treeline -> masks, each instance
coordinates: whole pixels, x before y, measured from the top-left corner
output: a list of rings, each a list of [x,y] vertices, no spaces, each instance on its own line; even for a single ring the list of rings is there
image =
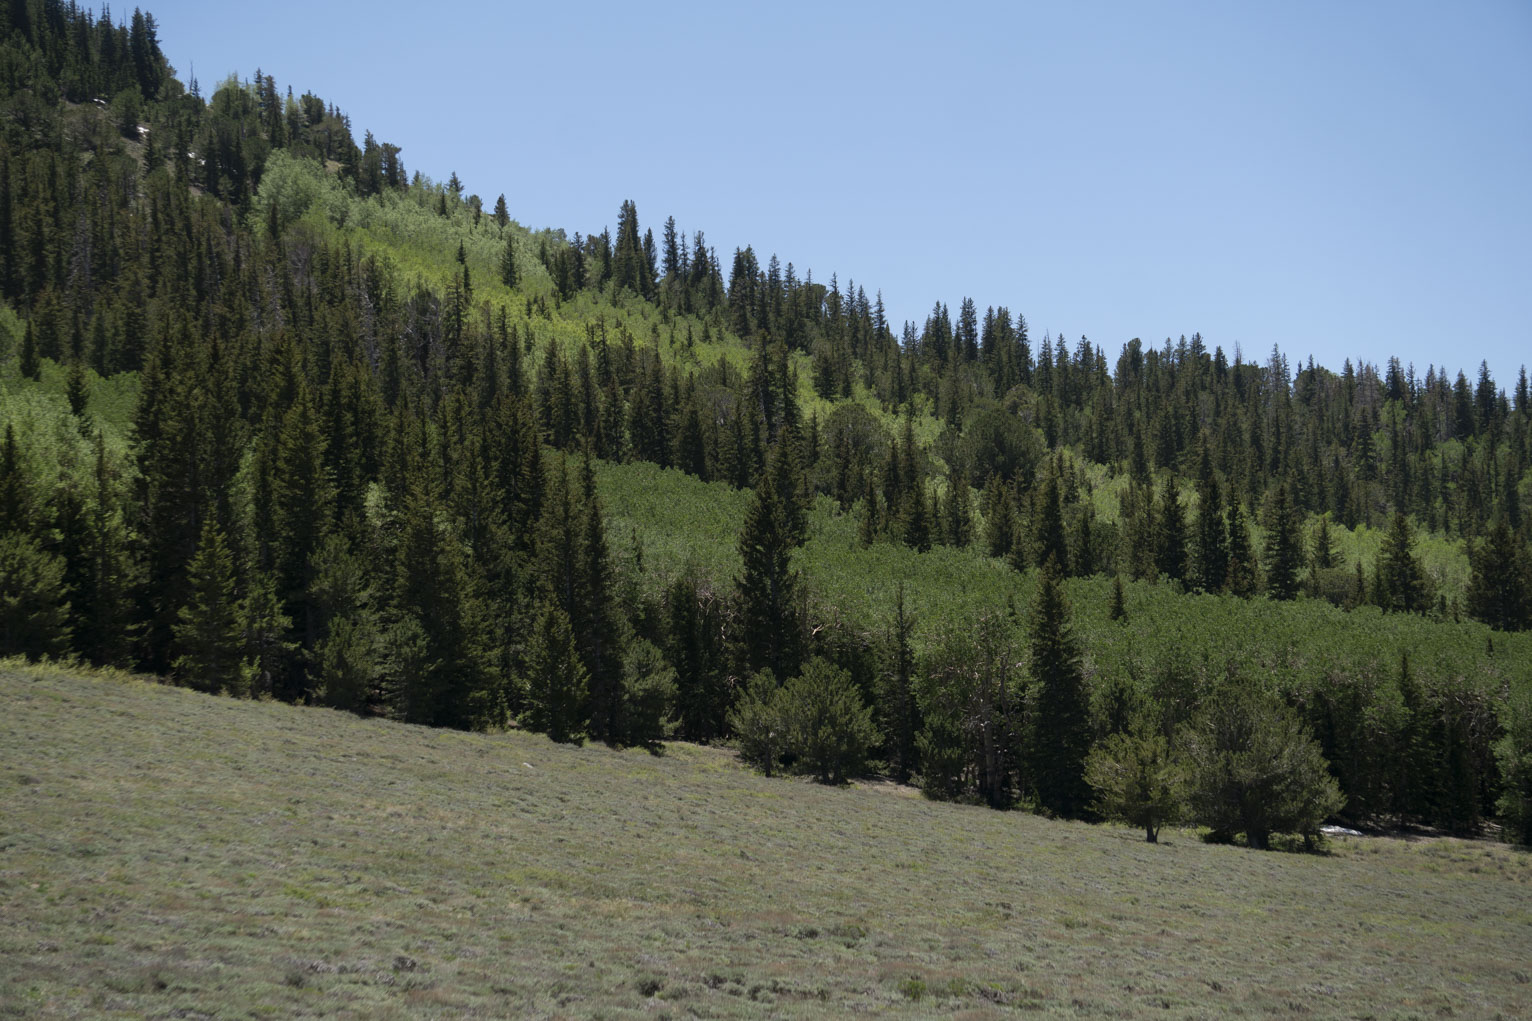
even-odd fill
[[[943,306],[896,338],[878,299],[738,250],[727,273],[704,237],[667,222],[658,241],[624,202],[615,234],[527,234],[452,179],[442,187],[406,176],[396,145],[353,141],[345,116],[315,96],[283,97],[270,77],[224,83],[207,102],[169,73],[148,14],[123,25],[48,0],[5,6],[0,40],[0,294],[20,315],[10,362],[25,380],[63,372],[67,417],[11,390],[0,464],[0,652],[143,668],[203,689],[316,703],[438,726],[495,727],[514,720],[557,737],[653,746],[667,737],[738,740],[756,762],[836,780],[877,763],[939,797],[1089,815],[1086,755],[1120,733],[1190,750],[1230,691],[1261,686],[1218,663],[1150,662],[1139,676],[1086,676],[1059,578],[1112,575],[1155,582],[1235,598],[1303,596],[1451,617],[1458,596],[1432,590],[1415,552],[1415,528],[1468,538],[1473,571],[1461,609],[1505,631],[1532,625],[1532,561],[1520,498],[1532,414],[1524,370],[1510,401],[1482,368],[1478,385],[1410,372],[1253,365],[1192,341],[1158,350],[1130,342],[1110,372],[1100,349],[1043,338],[1034,355],[1024,318],[964,301],[954,325]],[[1366,676],[1332,674],[1264,697],[1253,713],[1291,714],[1316,736],[1351,818],[1396,817],[1472,832],[1491,811],[1525,819],[1528,745],[1515,698],[1454,678],[1419,678],[1402,662]],[[976,546],[1043,580],[1035,606],[922,633],[900,603],[892,629],[838,615],[794,568],[818,496],[856,516],[863,544]],[[678,569],[656,589],[635,550],[612,549],[592,461],[645,460],[753,492],[732,579]],[[260,186],[275,153],[324,162],[350,202],[412,201],[503,242],[498,279],[480,279],[460,241],[438,288],[407,279],[338,231],[319,232]],[[92,412],[94,379],[130,372],[139,390],[126,443]],[[1374,564],[1345,563],[1330,528],[1386,522],[1389,540]],[[1098,511],[1090,466],[1127,479],[1115,514]],[[631,332],[636,301],[649,335]]]

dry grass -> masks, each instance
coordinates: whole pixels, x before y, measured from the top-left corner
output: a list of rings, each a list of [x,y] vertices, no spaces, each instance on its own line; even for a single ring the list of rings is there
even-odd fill
[[[859,1013],[983,1018],[1028,1010],[1069,1016],[1409,1018],[1527,1016],[1532,989],[1532,858],[1502,845],[1353,838],[1320,857],[1205,846],[1188,833],[1146,846],[1134,832],[930,803],[890,785],[834,790],[750,775],[724,750],[675,745],[665,756],[560,747],[526,734],[470,735],[359,720],[333,712],[213,698],[133,680],[0,664],[0,1015],[35,1017],[828,1017]]]

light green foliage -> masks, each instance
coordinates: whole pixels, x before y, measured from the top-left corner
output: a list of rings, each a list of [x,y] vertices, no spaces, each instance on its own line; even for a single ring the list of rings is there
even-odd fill
[[[786,746],[786,739],[779,700],[779,689],[775,678],[767,669],[750,676],[729,715],[729,724],[737,739],[740,757],[746,762],[762,770],[767,776],[771,776]]]
[[[778,696],[778,707],[789,753],[795,757],[795,769],[813,774],[821,783],[838,784],[864,770],[869,749],[879,738],[871,713],[846,671],[816,657],[807,664],[800,675],[789,680]]]
[[[250,230],[256,233],[264,232],[271,221],[274,205],[279,226],[284,230],[311,213],[337,227],[344,227],[351,212],[353,200],[339,180],[313,160],[295,156],[283,149],[277,149],[267,159],[259,190],[249,215]]]
[[[1094,748],[1086,758],[1085,779],[1096,794],[1095,809],[1106,818],[1120,820],[1144,829],[1147,842],[1157,842],[1161,826],[1177,821],[1181,811],[1181,777],[1179,765],[1172,756],[1168,741],[1162,734],[1141,731],[1133,733],[1113,733]]]

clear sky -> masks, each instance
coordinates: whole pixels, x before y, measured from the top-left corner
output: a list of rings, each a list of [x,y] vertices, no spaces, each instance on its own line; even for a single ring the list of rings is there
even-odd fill
[[[443,181],[453,171],[489,205],[502,191],[520,223],[588,232],[615,225],[619,204],[630,197],[656,235],[668,214],[688,233],[702,228],[725,262],[743,244],[806,270],[882,291],[891,319],[921,322],[938,299],[955,311],[963,297],[1025,313],[1035,335],[1087,336],[1111,355],[1133,336],[1155,344],[1200,330],[1206,342],[1263,361],[1276,342],[1294,364],[1310,355],[1336,369],[1345,357],[1474,371],[1484,358],[1503,388],[1532,357],[1532,5],[1522,0],[1471,0],[1459,3],[797,3],[490,3],[333,5],[273,0],[254,6],[150,0],[164,51],[184,81],[193,68],[206,96],[227,74],[261,71],[341,106],[354,128],[402,146],[406,168]]]

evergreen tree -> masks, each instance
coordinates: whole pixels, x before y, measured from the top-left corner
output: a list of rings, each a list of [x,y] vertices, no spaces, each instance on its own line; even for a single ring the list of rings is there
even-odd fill
[[[1199,588],[1204,592],[1215,593],[1223,591],[1229,572],[1229,531],[1226,523],[1222,490],[1212,467],[1207,448],[1204,444],[1201,454],[1201,465],[1197,490],[1198,498],[1198,513],[1193,545],[1193,571]]]
[[[738,544],[744,570],[736,582],[736,597],[739,605],[743,663],[747,673],[769,668],[775,675],[792,676],[797,672],[799,652],[798,600],[799,578],[791,566],[793,538],[789,511],[777,491],[772,472],[763,472],[746,515]]]
[[[576,646],[568,617],[555,603],[545,602],[537,614],[528,666],[526,725],[531,729],[547,734],[552,740],[563,743],[578,741],[584,732],[587,719],[585,710],[588,676]]]
[[[174,635],[175,656],[172,665],[177,680],[188,686],[211,692],[225,691],[238,696],[249,694],[252,666],[246,658],[245,622],[242,603],[237,597],[233,557],[221,528],[211,516],[205,521],[196,553],[187,568],[188,598],[178,611]]]
[[[1184,581],[1186,577],[1186,528],[1184,511],[1174,480],[1168,478],[1164,488],[1160,511],[1156,521],[1155,561],[1157,573],[1167,580]]]
[[[1257,587],[1256,562],[1249,531],[1241,504],[1236,500],[1229,502],[1227,514],[1228,563],[1225,587],[1230,594],[1243,598],[1249,598],[1255,594]]]
[[[1414,542],[1413,531],[1406,516],[1396,511],[1384,540],[1377,567],[1377,583],[1384,608],[1406,612],[1422,612],[1429,604],[1424,571],[1413,550]]]
[[[1148,843],[1156,843],[1161,826],[1178,819],[1181,810],[1180,769],[1163,734],[1150,732],[1124,733],[1113,733],[1088,754],[1084,777],[1096,794],[1095,811],[1108,818],[1118,819],[1144,829]]]
[[[1050,813],[1067,818],[1078,818],[1089,811],[1090,791],[1084,777],[1085,759],[1091,743],[1089,699],[1080,660],[1081,654],[1069,622],[1070,613],[1057,563],[1051,560],[1044,566],[1032,613],[1031,632],[1031,666],[1036,710],[1032,746],[1033,772],[1040,806]]]
[[[513,235],[507,237],[500,261],[500,277],[503,284],[510,289],[516,287],[520,278],[515,250],[515,239]],[[497,209],[497,220],[499,219]]]
[[[1293,505],[1289,483],[1283,482],[1275,490],[1268,512],[1264,555],[1268,594],[1275,600],[1290,600],[1296,597],[1299,587],[1299,575],[1305,557],[1297,511]]]
[[[1044,567],[1050,559],[1057,563],[1061,575],[1068,575],[1070,562],[1064,526],[1058,480],[1055,474],[1050,472],[1039,492],[1033,517],[1032,551],[1035,565],[1040,568]]]
[[[1519,541],[1502,517],[1496,521],[1483,541],[1469,543],[1468,550],[1471,572],[1467,595],[1468,615],[1498,630],[1517,631],[1532,627],[1532,557],[1525,542]]]

